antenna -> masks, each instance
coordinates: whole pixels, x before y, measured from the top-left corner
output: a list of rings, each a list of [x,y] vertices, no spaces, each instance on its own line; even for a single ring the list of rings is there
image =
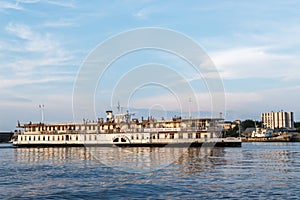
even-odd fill
[[[40,104],[39,107],[41,111],[41,122],[44,123],[44,106],[45,108],[44,104]]]
[[[189,116],[187,117],[191,118],[191,106],[192,100],[190,96],[188,101],[189,103]]]
[[[120,112],[120,108],[121,110],[120,103],[118,100],[117,107],[119,114]]]
[[[122,114],[123,110],[124,107],[121,107],[119,100],[116,107],[117,109],[119,114]]]

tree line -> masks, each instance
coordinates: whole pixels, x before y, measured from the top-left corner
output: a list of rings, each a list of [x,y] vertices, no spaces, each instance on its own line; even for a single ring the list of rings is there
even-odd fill
[[[238,137],[239,135],[239,130],[242,133],[248,128],[262,127],[262,122],[260,121],[256,121],[249,119],[245,119],[247,120],[241,121],[240,126],[238,124],[233,128],[231,128],[224,133],[225,136],[228,137]],[[300,132],[300,122],[294,122],[294,127],[296,128],[297,132]]]

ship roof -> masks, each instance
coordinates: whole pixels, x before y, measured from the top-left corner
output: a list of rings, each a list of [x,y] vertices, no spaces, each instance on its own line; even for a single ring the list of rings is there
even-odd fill
[[[57,123],[36,123],[28,122],[30,123],[25,123],[22,125],[18,125],[17,128],[33,127],[46,126],[74,126],[78,125],[82,126],[87,125],[99,125],[99,123],[96,121],[86,121],[84,122],[75,122]],[[221,120],[225,120],[222,118],[179,118],[181,119],[171,120],[144,120],[140,122],[132,121],[129,123],[140,124],[145,125],[153,123],[177,123],[191,121],[196,121],[207,120],[211,121],[212,120],[216,121]],[[116,125],[119,123],[113,122],[104,122],[100,124],[102,125]]]

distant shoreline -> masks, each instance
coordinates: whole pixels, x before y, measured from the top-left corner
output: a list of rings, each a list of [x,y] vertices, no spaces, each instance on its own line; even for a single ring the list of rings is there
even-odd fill
[[[0,132],[0,143],[8,143],[11,139],[14,133],[12,132]]]
[[[242,138],[242,142],[300,142],[300,133],[295,133],[291,134],[288,134],[283,136],[273,137],[265,138],[267,137],[255,138],[250,138],[252,137],[246,138]]]

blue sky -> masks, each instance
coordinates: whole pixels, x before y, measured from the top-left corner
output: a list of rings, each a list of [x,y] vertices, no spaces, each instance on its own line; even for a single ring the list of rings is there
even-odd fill
[[[296,120],[300,121],[300,106],[298,102],[300,95],[300,25],[300,0],[288,0],[242,1],[238,0],[186,1],[86,1],[72,0],[68,1],[50,0],[0,0],[0,127],[0,131],[13,130],[17,120],[24,122],[40,120],[39,104],[45,104],[45,120],[51,122],[72,121],[72,95],[74,82],[81,65],[91,51],[101,42],[121,32],[136,28],[147,27],[157,27],[171,29],[185,34],[200,44],[215,64],[223,81],[226,98],[226,118],[230,120],[251,118],[259,120],[261,112],[275,111],[279,110],[294,111]],[[141,64],[156,53],[151,52],[144,57],[139,54],[120,60],[125,65],[129,65],[135,59],[136,64]],[[160,103],[167,101],[163,90],[158,90],[154,99]],[[177,65],[181,62],[170,58],[172,65]],[[136,106],[142,108],[142,103],[135,99]],[[102,112],[110,105],[104,105],[98,112]],[[205,111],[205,102],[200,110]],[[199,88],[199,96],[203,95]],[[161,57],[155,60],[161,62]],[[168,109],[175,109],[171,105]]]

